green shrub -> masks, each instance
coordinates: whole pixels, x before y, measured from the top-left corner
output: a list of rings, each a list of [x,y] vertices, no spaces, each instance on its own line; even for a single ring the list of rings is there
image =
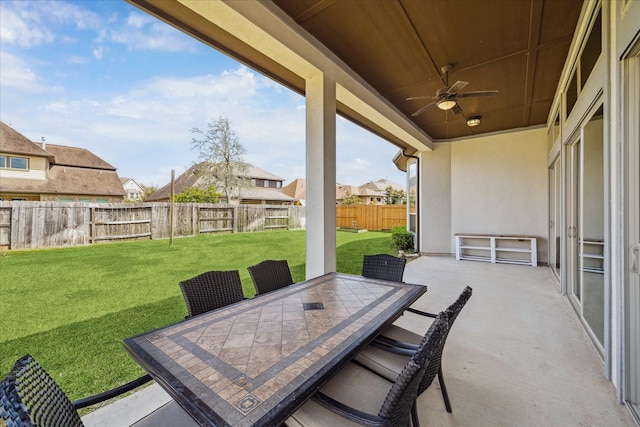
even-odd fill
[[[218,193],[215,186],[210,186],[205,189],[194,187],[190,187],[184,190],[178,194],[174,196],[174,201],[178,203],[218,203],[221,195],[222,194]]]
[[[392,242],[391,246],[395,249],[405,251],[409,251],[414,249],[414,236],[412,232],[407,231],[405,227],[401,226],[392,228]]]

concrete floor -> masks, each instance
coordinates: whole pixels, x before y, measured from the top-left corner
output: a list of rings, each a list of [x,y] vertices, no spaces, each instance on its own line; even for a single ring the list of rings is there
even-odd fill
[[[473,287],[473,295],[459,316],[449,335],[443,358],[444,375],[453,409],[452,415],[446,412],[437,380],[417,401],[421,426],[636,426],[626,406],[618,404],[613,386],[603,375],[603,363],[581,326],[567,299],[559,294],[559,284],[549,268],[464,261],[457,261],[451,257],[419,257],[406,266],[404,282],[424,284],[430,289],[413,307],[433,312],[440,311],[455,300],[465,285]],[[142,391],[83,417],[86,426],[127,426],[170,399],[156,384]],[[395,323],[423,335],[431,321],[408,312]]]

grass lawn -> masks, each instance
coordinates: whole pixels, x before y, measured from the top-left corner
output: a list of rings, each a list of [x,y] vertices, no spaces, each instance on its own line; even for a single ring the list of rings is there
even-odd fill
[[[267,259],[287,259],[295,282],[305,279],[305,230],[213,235],[174,239],[172,248],[166,240],[125,242],[72,248],[9,252],[0,257],[0,376],[4,377],[18,358],[27,353],[32,354],[61,386],[72,400],[106,390],[142,375],[143,371],[121,347],[124,338],[151,330],[183,319],[187,312],[178,282],[210,270],[239,270],[246,296],[252,297],[255,291],[246,267]],[[390,248],[391,234],[377,232],[359,233],[337,232],[337,272],[360,274],[364,254],[394,253]]]

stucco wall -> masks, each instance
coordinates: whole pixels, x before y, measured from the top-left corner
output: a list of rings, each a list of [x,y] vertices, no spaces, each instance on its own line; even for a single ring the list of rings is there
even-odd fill
[[[420,177],[420,222],[422,229],[419,233],[421,238],[419,251],[432,254],[448,254],[452,252],[451,241],[451,144],[444,143],[434,145],[433,151],[422,154],[420,161],[421,166]]]
[[[539,128],[521,131],[445,143],[437,143],[434,152],[423,153],[421,160],[421,193],[423,197],[421,209],[423,229],[421,233],[423,240],[422,251],[429,253],[455,252],[454,233],[469,233],[531,235],[538,237],[538,263],[548,263],[547,237],[548,233],[546,128]]]
[[[452,205],[452,233],[477,233],[531,235],[538,237],[538,261],[547,263],[548,259],[547,254],[548,215],[547,210],[547,174],[546,129],[538,129],[522,131],[451,143],[452,165],[451,169]]]

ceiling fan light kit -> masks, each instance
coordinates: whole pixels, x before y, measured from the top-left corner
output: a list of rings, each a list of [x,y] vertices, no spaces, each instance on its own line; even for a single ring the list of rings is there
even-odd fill
[[[436,92],[435,96],[418,96],[406,98],[408,100],[430,100],[432,101],[413,113],[412,116],[416,117],[434,105],[435,105],[441,110],[445,111],[452,110],[454,114],[459,115],[464,112],[456,100],[461,98],[484,97],[492,97],[498,94],[497,90],[466,92],[464,93],[460,91],[470,83],[463,81],[457,81],[451,86],[449,86],[449,73],[453,67],[450,63],[441,68],[444,78],[445,87],[443,87]],[[476,126],[480,123],[479,116],[470,118],[467,122],[467,126]]]
[[[453,108],[456,104],[456,101],[452,100],[443,100],[438,102],[437,103],[437,107],[442,110],[449,110]]]
[[[474,127],[479,125],[481,117],[479,116],[472,116],[474,117],[469,117],[466,122],[469,127]]]

